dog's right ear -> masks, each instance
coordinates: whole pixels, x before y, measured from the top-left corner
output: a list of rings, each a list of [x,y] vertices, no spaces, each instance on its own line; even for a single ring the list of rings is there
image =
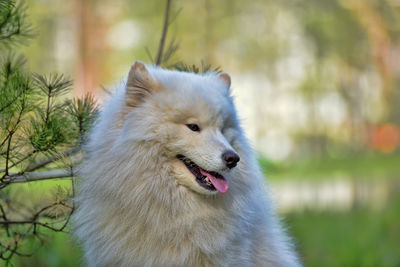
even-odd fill
[[[218,74],[218,76],[225,84],[229,89],[231,85],[231,79],[229,74],[225,72],[222,72]]]
[[[150,96],[153,92],[158,90],[158,84],[151,75],[144,64],[140,61],[136,61],[132,66],[129,72],[126,87],[126,94],[125,98],[126,100],[126,104],[131,107],[135,107],[142,103],[146,97]]]

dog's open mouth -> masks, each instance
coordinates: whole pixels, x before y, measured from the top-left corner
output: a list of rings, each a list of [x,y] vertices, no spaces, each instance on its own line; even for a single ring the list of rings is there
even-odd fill
[[[185,165],[195,177],[198,184],[204,188],[211,191],[217,191],[221,193],[226,193],[229,187],[228,182],[223,176],[218,173],[204,170],[188,158],[182,155],[177,155],[177,158],[182,161]]]

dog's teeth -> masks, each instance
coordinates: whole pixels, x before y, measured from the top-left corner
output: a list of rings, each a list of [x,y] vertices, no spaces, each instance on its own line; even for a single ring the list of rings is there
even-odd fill
[[[205,181],[209,183],[210,183],[210,181],[208,177],[204,176],[202,177],[205,177]]]

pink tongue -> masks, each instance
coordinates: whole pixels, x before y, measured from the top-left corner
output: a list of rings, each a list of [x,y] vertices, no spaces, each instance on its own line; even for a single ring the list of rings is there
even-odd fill
[[[205,171],[201,169],[199,169],[202,175],[204,175],[208,177],[213,185],[219,192],[224,194],[225,193],[228,191],[229,185],[227,180],[221,178],[217,178]]]

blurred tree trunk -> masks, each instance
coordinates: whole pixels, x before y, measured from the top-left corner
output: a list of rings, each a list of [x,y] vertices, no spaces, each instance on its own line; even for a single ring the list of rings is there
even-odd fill
[[[98,86],[100,83],[100,67],[102,60],[102,55],[105,55],[106,43],[105,37],[106,35],[106,25],[95,9],[92,0],[75,0],[75,10],[77,25],[78,47],[78,59],[76,81],[77,95],[83,95],[87,93],[96,93],[98,90]]]

